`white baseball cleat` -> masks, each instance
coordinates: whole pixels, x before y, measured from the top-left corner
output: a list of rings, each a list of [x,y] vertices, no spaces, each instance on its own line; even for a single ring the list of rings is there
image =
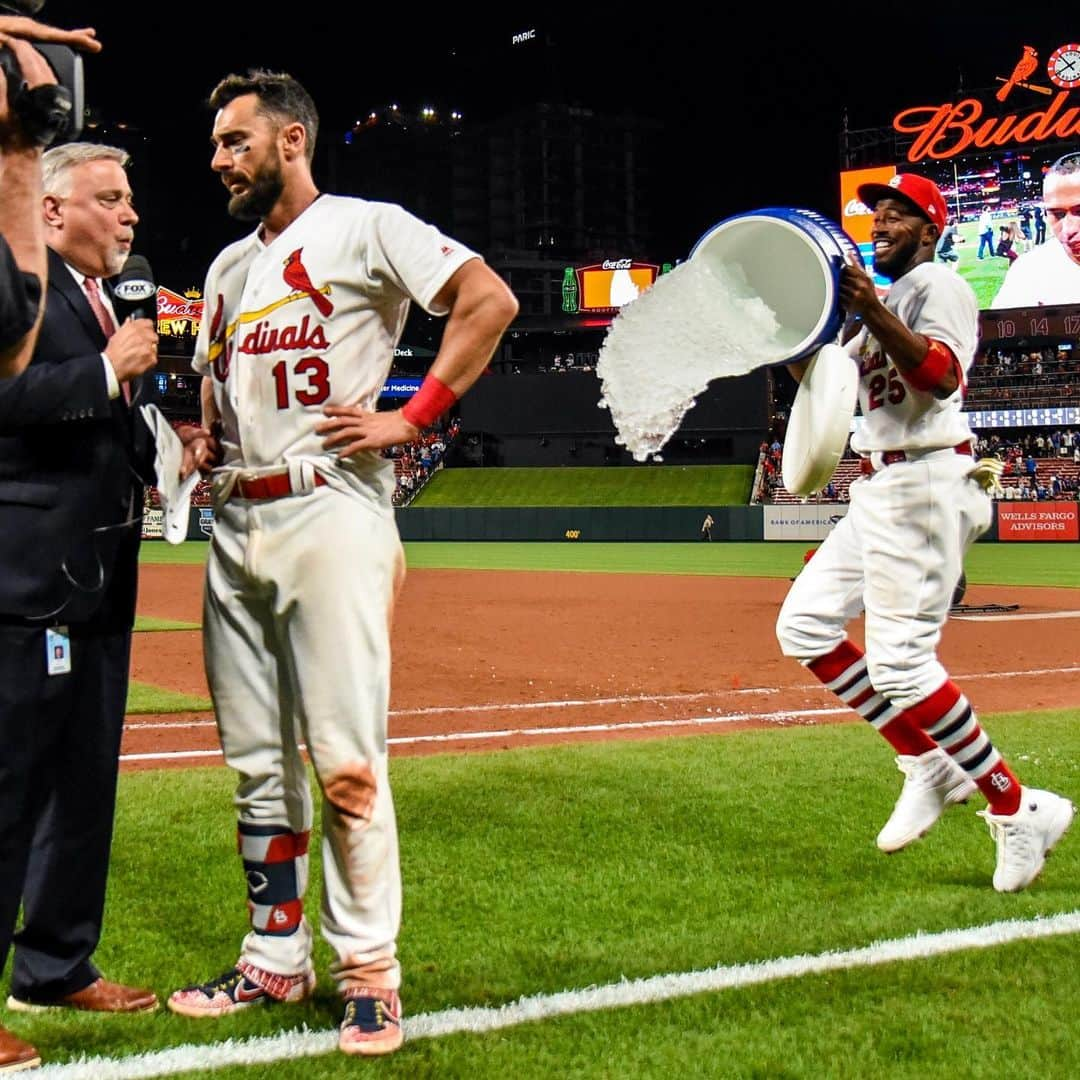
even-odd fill
[[[1071,801],[1051,792],[1021,786],[1021,805],[1014,815],[996,815],[988,809],[978,812],[986,821],[997,846],[997,860],[992,883],[998,892],[1017,892],[1029,885],[1042,870],[1046,857],[1069,828],[1075,813]]]
[[[899,755],[896,760],[898,769],[905,774],[905,782],[892,814],[878,835],[876,844],[883,852],[892,853],[901,850],[926,834],[950,805],[964,802],[977,791],[977,785],[940,746],[917,756]]]

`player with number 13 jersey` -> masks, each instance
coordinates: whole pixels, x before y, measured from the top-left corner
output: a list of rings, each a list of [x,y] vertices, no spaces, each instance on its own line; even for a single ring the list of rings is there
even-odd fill
[[[435,296],[456,269],[478,255],[396,205],[323,194],[268,245],[255,232],[225,249],[212,264],[207,276],[205,312],[193,367],[210,378],[222,424],[223,466],[261,468],[300,458],[319,459],[320,470],[336,462],[314,429],[327,404],[360,404],[373,411],[390,369],[412,296],[431,314],[446,314],[433,306]],[[360,470],[365,455],[353,455],[339,467]]]

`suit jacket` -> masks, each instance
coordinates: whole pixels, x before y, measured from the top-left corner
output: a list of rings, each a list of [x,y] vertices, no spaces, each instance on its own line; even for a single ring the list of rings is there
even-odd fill
[[[101,353],[107,343],[86,298],[61,258],[50,250],[45,310],[38,343],[30,365],[19,377],[0,381],[0,619],[82,624],[106,632],[130,628],[133,620],[144,483],[153,482],[154,443],[137,409],[128,406],[123,396],[109,400]],[[159,399],[154,378],[150,373],[131,383],[135,406]]]

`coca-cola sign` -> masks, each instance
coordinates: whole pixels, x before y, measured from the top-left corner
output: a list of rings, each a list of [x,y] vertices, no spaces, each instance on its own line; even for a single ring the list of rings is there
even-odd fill
[[[578,292],[577,310],[588,313],[613,314],[649,289],[655,281],[660,269],[656,264],[641,262],[628,258],[608,259],[596,264],[575,269]]]

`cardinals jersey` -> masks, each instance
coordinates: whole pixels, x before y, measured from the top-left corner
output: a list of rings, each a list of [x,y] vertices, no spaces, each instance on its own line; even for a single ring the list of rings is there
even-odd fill
[[[931,392],[915,389],[892,363],[880,344],[865,328],[846,348],[860,366],[859,400],[862,416],[851,438],[852,449],[861,454],[890,450],[926,450],[950,448],[973,437],[966,418],[962,413],[963,386],[946,399],[937,399]],[[965,374],[973,361],[978,337],[978,305],[972,290],[951,268],[928,262],[916,267],[893,283],[884,304],[908,329],[949,346]]]
[[[259,239],[258,231],[227,247],[210,266],[205,287],[205,308],[192,367],[210,378],[223,427],[223,466],[257,469],[307,458],[333,467],[336,456],[322,448],[323,436],[314,432],[326,405],[357,405],[373,411],[390,368],[412,299],[433,315],[445,315],[435,304],[436,296],[459,266],[478,255],[396,205],[322,194],[269,245]],[[373,469],[379,455],[364,452],[348,460],[351,470]]]

